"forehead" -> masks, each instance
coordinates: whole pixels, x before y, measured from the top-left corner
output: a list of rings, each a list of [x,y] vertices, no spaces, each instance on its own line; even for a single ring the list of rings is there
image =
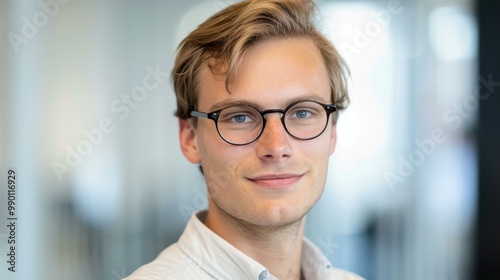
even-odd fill
[[[226,102],[244,101],[256,104],[264,108],[274,108],[286,106],[291,100],[304,99],[313,99],[327,103],[331,102],[329,79],[320,51],[313,41],[308,38],[287,38],[285,39],[274,39],[261,42],[247,49],[243,56],[236,73],[230,83],[228,92],[225,85],[226,76],[217,71],[211,71],[206,63],[200,73],[200,78],[198,102],[198,110],[210,110],[217,106]]]

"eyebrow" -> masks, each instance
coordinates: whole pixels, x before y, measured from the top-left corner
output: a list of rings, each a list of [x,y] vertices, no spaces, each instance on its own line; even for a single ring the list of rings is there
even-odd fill
[[[261,105],[255,102],[250,101],[246,100],[236,100],[222,101],[211,106],[209,111],[211,112],[221,110],[229,107],[236,106],[249,106],[254,108],[260,111],[267,109],[282,109],[286,108],[289,104],[300,101],[315,101],[327,104],[329,104],[332,102],[325,102],[323,99],[316,95],[310,94],[306,94],[308,95],[299,96],[288,100],[278,108],[265,108]]]

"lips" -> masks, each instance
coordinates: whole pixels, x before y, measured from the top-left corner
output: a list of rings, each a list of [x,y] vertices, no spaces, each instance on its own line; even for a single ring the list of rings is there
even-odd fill
[[[270,189],[285,189],[289,188],[293,186],[302,178],[303,174],[269,174],[271,175],[266,175],[249,178],[248,179],[255,184],[260,187]]]

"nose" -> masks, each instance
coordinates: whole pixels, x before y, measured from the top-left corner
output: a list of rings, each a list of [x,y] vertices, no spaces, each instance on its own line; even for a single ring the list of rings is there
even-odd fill
[[[257,141],[257,148],[256,146],[257,155],[262,159],[268,161],[282,161],[287,159],[292,156],[293,150],[290,141],[291,137],[286,131],[284,127],[278,114],[273,114],[273,116],[269,115],[266,116],[266,124],[263,131],[261,136]]]

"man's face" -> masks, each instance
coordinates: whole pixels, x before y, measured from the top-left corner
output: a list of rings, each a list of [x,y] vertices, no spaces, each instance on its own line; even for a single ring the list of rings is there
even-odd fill
[[[312,140],[298,140],[287,134],[280,120],[282,114],[277,113],[266,115],[266,126],[260,138],[248,145],[236,146],[227,143],[218,135],[214,122],[208,119],[198,118],[196,128],[191,127],[191,121],[180,120],[180,131],[181,147],[189,161],[202,164],[209,195],[209,210],[213,214],[232,218],[252,225],[265,226],[283,226],[299,221],[319,199],[325,184],[329,157],[334,151],[336,137],[335,129],[330,118],[327,128],[320,136]],[[312,40],[304,38],[289,38],[264,41],[248,49],[229,88],[230,94],[225,87],[225,76],[213,74],[206,65],[201,72],[197,111],[208,112],[219,109],[230,103],[243,101],[261,109],[283,109],[293,101],[300,99],[317,101],[327,104],[332,104],[328,75],[319,51]]]

